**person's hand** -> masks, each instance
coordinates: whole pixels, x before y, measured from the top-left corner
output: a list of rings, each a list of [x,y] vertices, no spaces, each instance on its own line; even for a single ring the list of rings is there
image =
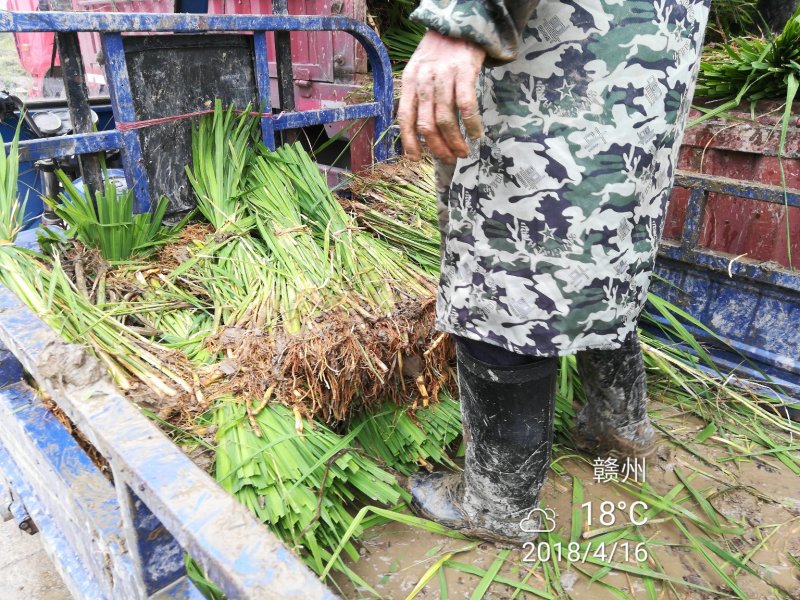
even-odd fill
[[[467,135],[471,139],[478,139],[484,134],[476,93],[476,82],[486,54],[482,47],[472,42],[461,39],[447,37],[433,31],[427,31],[404,71],[402,81],[402,90],[398,113],[402,142],[406,155],[413,160],[418,160],[422,157],[418,133],[435,157],[447,163],[454,163],[458,157],[466,157],[469,153],[469,147],[460,130],[457,112],[461,114]]]

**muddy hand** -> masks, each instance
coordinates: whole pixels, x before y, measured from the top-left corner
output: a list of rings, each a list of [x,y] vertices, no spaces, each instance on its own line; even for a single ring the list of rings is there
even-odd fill
[[[454,163],[458,157],[466,157],[469,152],[469,147],[459,127],[458,113],[460,113],[467,135],[471,140],[483,136],[483,125],[480,115],[476,92],[476,82],[486,54],[482,47],[465,40],[447,37],[430,30],[423,38],[404,71],[398,117],[403,145],[407,156],[415,161],[421,158],[420,136],[435,157],[447,163]]]

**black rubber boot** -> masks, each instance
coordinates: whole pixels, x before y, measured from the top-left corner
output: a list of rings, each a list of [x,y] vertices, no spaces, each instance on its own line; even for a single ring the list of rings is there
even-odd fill
[[[415,474],[408,480],[415,510],[423,516],[471,536],[488,540],[505,547],[516,547],[535,538],[537,516],[529,514],[537,506],[539,493],[549,467],[552,440],[557,358],[531,359],[525,365],[494,366],[472,356],[463,344],[458,344],[458,368],[464,438],[466,447],[464,474],[445,472]],[[530,516],[523,529],[519,523]]]
[[[586,404],[578,414],[573,435],[576,444],[579,449],[595,456],[606,457],[640,457],[649,455],[655,447],[655,435],[646,410],[647,394],[645,373],[641,349],[638,336],[635,330],[625,341],[619,350],[588,350],[576,354],[577,366],[586,398]]]

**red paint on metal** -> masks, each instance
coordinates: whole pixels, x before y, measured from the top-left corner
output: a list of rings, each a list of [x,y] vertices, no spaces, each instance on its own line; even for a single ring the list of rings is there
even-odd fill
[[[306,70],[308,77],[318,81],[332,81],[332,34],[328,32],[292,32],[290,36],[292,45],[292,60],[295,70],[302,69]],[[209,0],[209,14],[272,14],[272,0]],[[330,15],[330,2],[326,0],[289,0],[289,15]],[[269,33],[268,38],[268,47],[272,59],[275,55],[274,35]],[[276,77],[275,63],[273,59],[270,63],[271,76]]]
[[[28,98],[38,98],[42,96],[43,90],[43,80],[51,66],[54,38],[54,33],[27,32],[29,33],[18,33],[14,35],[15,42],[19,59],[22,66],[34,79],[28,92]],[[7,8],[12,11],[33,11],[37,9],[38,0],[8,0]],[[60,64],[56,56],[56,65]]]
[[[355,72],[366,72],[366,63],[363,50],[349,34],[329,32],[293,32],[291,36],[292,50],[292,60],[296,74],[302,71],[302,75],[295,78],[322,82],[348,81]],[[357,19],[362,21],[366,20],[366,0],[289,0],[289,13],[293,15],[339,15]],[[272,0],[209,0],[209,14],[272,14]],[[274,34],[268,34],[268,49],[274,59]],[[275,62],[270,60],[271,75],[275,77]]]
[[[352,83],[356,73],[367,73],[365,53],[350,34],[326,32],[292,32],[291,37],[293,63],[298,80],[331,83]],[[57,55],[52,65],[53,33],[17,33],[15,39],[22,67],[33,76],[34,83],[27,96],[32,99],[42,97],[42,81],[52,67],[60,64]],[[341,15],[366,21],[366,0],[289,0],[289,13],[295,15]],[[72,7],[75,11],[174,13],[174,0],[126,0],[111,2],[100,0],[72,0]],[[102,93],[105,80],[103,68],[98,59],[100,52],[99,35],[92,33],[80,33],[79,37],[91,94]],[[272,0],[209,0],[209,14],[272,14]],[[39,0],[8,0],[8,9],[15,11],[37,11]],[[269,51],[274,59],[274,34],[268,34]],[[276,77],[274,60],[270,62],[271,76]]]
[[[713,119],[687,129],[679,155],[678,168],[687,171],[780,186],[782,182],[778,153],[782,112],[777,102],[759,104],[755,119],[751,118],[749,108],[736,113],[743,121]],[[699,241],[700,246],[738,256],[744,254],[753,259],[773,262],[800,270],[800,208],[789,208],[779,205],[710,192]],[[788,132],[782,159],[786,188],[800,191],[800,123],[795,118]],[[674,188],[670,202],[664,233],[666,239],[680,239],[689,195],[687,190]],[[800,104],[796,104],[793,115],[800,113]],[[699,117],[699,113],[693,111],[690,120]]]

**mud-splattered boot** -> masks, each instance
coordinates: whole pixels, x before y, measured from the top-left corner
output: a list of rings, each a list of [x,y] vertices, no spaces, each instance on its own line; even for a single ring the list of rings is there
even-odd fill
[[[641,457],[649,455],[654,450],[655,436],[646,411],[647,393],[644,365],[638,337],[635,331],[625,341],[621,348],[613,350],[588,350],[576,354],[577,366],[586,397],[586,404],[578,414],[573,435],[577,448],[585,452],[600,457]]]
[[[530,512],[537,507],[539,493],[549,467],[553,430],[553,417],[557,358],[531,359],[522,366],[494,366],[470,355],[463,345],[458,344],[458,371],[466,454],[463,474],[444,472],[416,474],[408,480],[415,510],[423,516],[468,535],[488,540],[504,547],[520,546],[534,538],[538,522],[537,515]]]

